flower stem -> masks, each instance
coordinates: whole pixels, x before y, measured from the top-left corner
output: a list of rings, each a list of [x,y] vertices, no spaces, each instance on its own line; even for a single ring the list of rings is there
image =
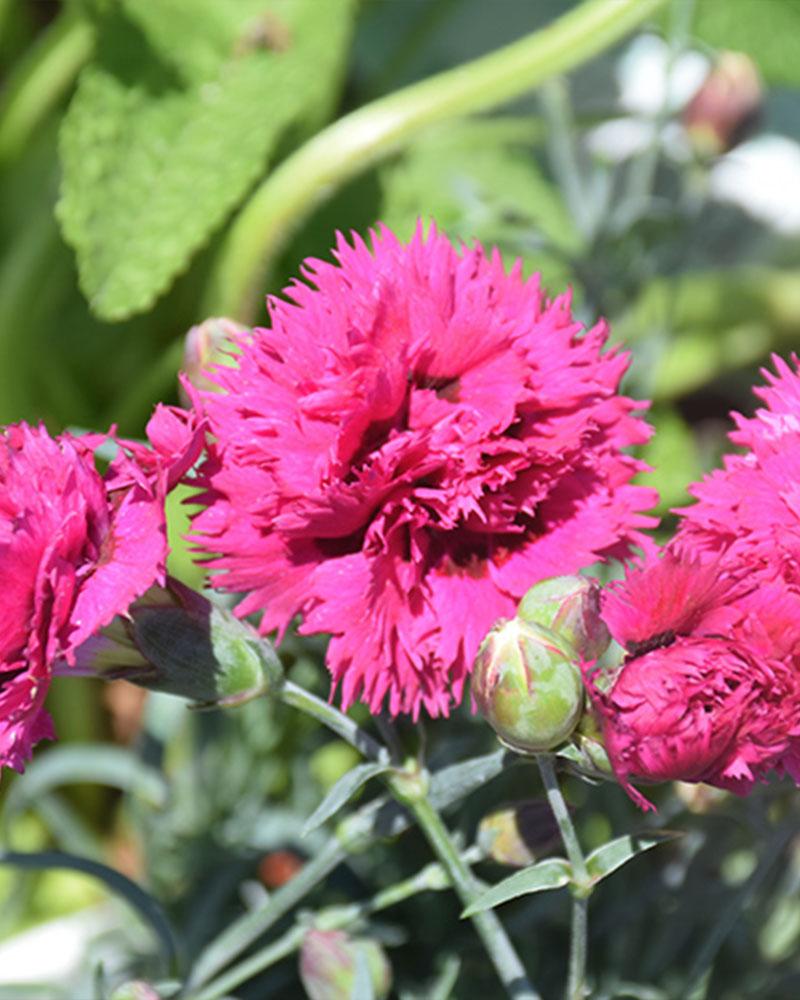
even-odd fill
[[[370,899],[364,902],[327,908],[316,914],[311,921],[305,919],[288,929],[282,936],[231,968],[193,995],[193,1000],[219,1000],[241,985],[300,948],[310,925],[325,930],[345,929],[358,924],[366,917],[379,912],[422,892],[440,890],[449,883],[440,865],[430,864],[409,878],[383,889]],[[480,850],[473,847],[464,853],[464,861],[477,860],[481,854]]]
[[[317,720],[334,732],[368,758],[381,763],[391,764],[390,753],[370,735],[346,715],[331,705],[290,681],[286,679],[280,689],[280,698],[285,704],[299,709]]]
[[[588,897],[591,890],[586,862],[556,776],[553,756],[546,754],[537,755],[537,761],[549,804],[557,823],[565,850],[573,872],[573,891],[569,969],[566,997],[570,1000],[583,1000],[586,994],[587,933],[588,929]]]
[[[210,276],[208,293],[203,302],[203,315],[222,315],[250,323],[256,314],[265,273],[278,252],[318,204],[327,199],[338,187],[392,153],[427,126],[457,116],[491,108],[527,92],[548,79],[583,63],[618,40],[662,5],[666,0],[588,0],[551,24],[492,53],[371,102],[331,124],[286,159],[260,185],[231,226]]]
[[[190,992],[211,979],[233,959],[273,926],[315,887],[327,877],[347,856],[347,847],[335,836],[319,851],[284,885],[270,896],[267,905],[249,913],[233,923],[205,948],[194,965],[185,988]]]
[[[440,862],[447,872],[453,887],[464,906],[469,906],[476,897],[476,881],[468,865],[462,857],[441,817],[426,796],[405,798],[401,793],[399,797],[412,813]],[[471,918],[478,934],[509,996],[517,1000],[539,1000],[539,996],[531,985],[524,968],[502,924],[494,911],[489,910],[474,914]]]
[[[363,851],[375,841],[402,834],[412,825],[409,814],[385,795],[363,807],[343,821],[329,840],[303,867],[299,873],[270,897],[263,906],[238,918],[204,949],[194,966],[188,979],[187,990],[197,990],[245,951],[318,884],[353,851]],[[451,766],[433,775],[430,796],[441,810],[447,809],[503,771],[503,754],[494,753],[463,764]],[[471,773],[457,777],[452,772],[465,768]]]

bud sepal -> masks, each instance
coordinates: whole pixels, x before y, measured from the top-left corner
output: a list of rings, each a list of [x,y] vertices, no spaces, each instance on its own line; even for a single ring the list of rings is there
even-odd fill
[[[164,587],[153,587],[131,605],[126,615],[118,617],[76,650],[74,666],[64,666],[63,673],[97,676],[107,680],[124,679],[148,689],[177,695],[194,701],[197,707],[229,707],[277,691],[283,683],[283,668],[271,644],[233,614],[170,577]]]

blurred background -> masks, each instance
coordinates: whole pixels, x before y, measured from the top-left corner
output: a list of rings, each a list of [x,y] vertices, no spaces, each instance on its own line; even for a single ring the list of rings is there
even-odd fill
[[[660,494],[663,536],[690,483],[716,464],[725,450],[730,410],[753,412],[752,388],[773,351],[787,357],[800,346],[800,6],[795,0],[669,0],[622,38],[512,101],[413,129],[320,188],[298,176],[284,217],[248,215],[261,184],[330,122],[423,80],[521,39],[579,5],[563,0],[0,0],[0,420],[44,421],[51,430],[117,426],[124,435],[139,437],[156,401],[178,402],[176,371],[210,360],[232,327],[266,322],[264,295],[280,293],[306,256],[327,257],[336,230],[365,232],[379,220],[408,237],[419,219],[434,220],[454,238],[494,245],[541,277],[552,296],[570,286],[577,315],[587,324],[606,316],[613,341],[631,349],[627,394],[650,401],[656,434],[643,453]],[[50,701],[60,739],[21,780],[3,776],[5,843],[21,850],[57,848],[104,862],[145,886],[176,928],[183,965],[232,918],[287,881],[318,845],[299,836],[303,820],[353,760],[352,752],[305,720],[259,702],[231,714],[190,715],[180,702],[123,684],[57,683]],[[591,963],[599,997],[797,997],[800,993],[800,847],[796,795],[778,782],[743,802],[696,787],[661,791],[661,821],[691,832],[618,874],[593,901]],[[35,872],[0,869],[0,997],[108,997],[125,978],[162,976],[152,934],[95,878],[59,870]],[[371,931],[392,957],[397,997],[486,996],[494,987],[447,892],[408,900]],[[546,997],[558,995],[567,938],[567,900],[544,894],[502,911]],[[409,874],[428,859],[423,841],[409,832],[402,857],[386,843],[339,866],[312,903],[348,900]],[[643,821],[618,789],[574,783],[569,787],[588,846]],[[469,801],[453,820],[469,842],[482,815],[538,788],[530,768],[508,772]],[[427,743],[435,763],[493,748],[490,736],[465,710],[455,722],[430,724]],[[243,998],[302,996],[294,959],[276,965],[235,992]],[[290,640],[284,652],[295,676],[326,696],[321,646]],[[188,521],[179,494],[171,500],[172,572],[195,586],[203,582],[179,538]],[[18,935],[57,917],[61,944],[53,948]],[[257,276],[259,295],[231,285],[240,267]],[[255,217],[254,239],[236,242],[238,220]],[[400,738],[412,752],[420,734],[401,725]],[[483,877],[495,882],[504,872],[488,863]]]

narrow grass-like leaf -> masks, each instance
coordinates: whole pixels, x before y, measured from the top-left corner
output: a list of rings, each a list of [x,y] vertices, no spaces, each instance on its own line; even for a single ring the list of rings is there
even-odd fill
[[[641,834],[626,835],[615,839],[594,850],[587,858],[587,870],[593,883],[598,882],[639,854],[680,835],[679,832],[656,830]]]
[[[429,797],[433,806],[438,810],[442,810],[458,802],[467,794],[486,783],[500,773],[505,766],[520,762],[520,757],[502,749],[495,752],[442,768],[432,774]]]
[[[0,864],[12,866],[24,870],[47,870],[56,868],[67,869],[87,874],[101,880],[110,891],[124,899],[144,920],[153,930],[160,944],[167,972],[175,965],[177,951],[173,931],[159,903],[137,884],[119,872],[99,862],[64,852],[50,851],[32,853],[4,851],[0,853]]]
[[[567,860],[556,858],[544,860],[521,871],[517,872],[488,889],[463,911],[462,918],[493,908],[512,899],[532,893],[558,889],[567,885],[571,878],[571,868]]]
[[[302,833],[304,836],[316,829],[337,813],[371,778],[390,770],[390,766],[377,763],[365,763],[355,767],[342,776],[333,786],[330,791],[304,825]]]
[[[90,783],[107,785],[139,796],[155,807],[162,807],[167,802],[168,786],[162,775],[155,769],[146,765],[128,750],[103,744],[83,744],[59,747],[37,758],[15,782],[10,790],[4,807],[3,824],[6,835],[12,819],[46,793],[60,786],[78,783]]]

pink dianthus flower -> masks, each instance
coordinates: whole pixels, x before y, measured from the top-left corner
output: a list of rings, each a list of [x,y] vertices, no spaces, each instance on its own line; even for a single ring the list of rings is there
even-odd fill
[[[127,443],[102,477],[96,469],[93,453],[104,438],[99,435],[51,437],[45,429],[22,423],[6,427],[0,436],[0,575],[4,582],[4,599],[0,608],[0,765],[22,770],[35,742],[55,735],[44,703],[54,669],[69,670],[78,647],[163,577],[166,548],[164,493],[199,453],[202,434],[189,429],[181,415],[160,407],[149,426],[164,448],[153,451]],[[134,452],[147,459],[144,468],[130,456]]]
[[[755,589],[726,574],[718,559],[700,565],[667,550],[661,557],[654,556],[605,593],[601,612],[610,631],[628,653],[609,687],[596,675],[587,677],[589,690],[600,717],[606,749],[615,774],[632,799],[644,809],[653,807],[631,784],[632,776],[648,781],[675,780],[705,782],[744,795],[771,770],[800,777],[800,598],[778,583],[766,583]]]
[[[773,358],[776,374],[763,370],[767,385],[754,390],[766,405],[751,419],[734,413],[736,428],[730,435],[732,442],[746,449],[744,453],[725,456],[723,469],[714,471],[688,490],[698,502],[679,511],[681,523],[676,540],[676,546],[690,557],[703,560],[721,558],[727,572],[746,577],[754,575],[766,580],[780,578],[800,591],[800,375],[778,356]]]
[[[497,251],[453,247],[441,233],[419,229],[407,246],[383,227],[369,248],[355,235],[351,246],[340,236],[334,263],[306,260],[303,277],[285,291],[289,301],[269,300],[271,326],[243,339],[236,367],[214,370],[220,392],[200,392],[211,435],[207,460],[199,471],[204,509],[195,520],[195,541],[211,555],[215,587],[248,594],[237,608],[242,616],[261,610],[261,631],[284,630],[294,615],[302,614],[301,633],[331,633],[326,662],[346,708],[359,697],[376,712],[387,702],[390,713],[443,715],[459,700],[481,638],[497,618],[512,615],[517,601],[532,583],[551,575],[571,572],[598,559],[625,554],[651,520],[640,512],[653,504],[654,491],[629,483],[640,465],[622,450],[648,439],[649,427],[631,414],[636,404],[617,394],[628,356],[613,350],[602,354],[608,331],[602,322],[586,332],[571,316],[569,295],[546,300],[535,277],[525,281],[518,264],[507,274]]]

